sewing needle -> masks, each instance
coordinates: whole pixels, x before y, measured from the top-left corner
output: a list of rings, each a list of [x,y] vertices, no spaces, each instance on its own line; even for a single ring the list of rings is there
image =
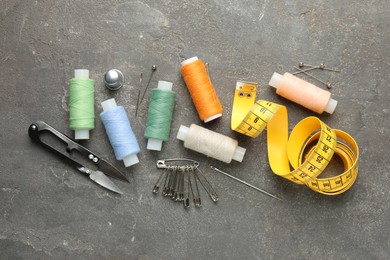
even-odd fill
[[[224,174],[224,175],[233,179],[254,189],[273,198],[281,201],[282,199],[263,190],[253,185],[241,180],[241,179],[235,177],[213,166],[210,166],[210,168],[220,173]]]

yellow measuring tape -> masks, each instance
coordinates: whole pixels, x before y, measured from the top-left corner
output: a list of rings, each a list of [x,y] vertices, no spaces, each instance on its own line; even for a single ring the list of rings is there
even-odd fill
[[[267,134],[268,156],[271,169],[275,174],[299,184],[304,184],[313,190],[320,193],[328,195],[335,195],[340,194],[346,191],[352,186],[356,179],[358,174],[358,158],[359,150],[356,142],[350,135],[343,131],[331,128],[316,117],[308,117],[302,120],[296,125],[288,139],[288,117],[286,107],[264,100],[255,101],[256,97],[257,83],[244,82],[238,81],[235,88],[231,125],[233,130],[251,137],[256,138],[267,126]],[[331,160],[334,154],[338,155],[342,160],[344,167],[344,172],[333,177],[326,178],[320,176]],[[293,169],[291,171],[290,164]]]

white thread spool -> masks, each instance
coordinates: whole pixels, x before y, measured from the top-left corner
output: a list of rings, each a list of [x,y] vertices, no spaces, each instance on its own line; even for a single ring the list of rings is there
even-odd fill
[[[184,147],[196,151],[205,155],[224,162],[229,163],[233,160],[240,162],[242,162],[246,149],[242,147],[238,146],[238,142],[231,138],[196,125],[192,124],[189,128],[185,126],[181,125],[177,135],[177,139],[184,141]]]

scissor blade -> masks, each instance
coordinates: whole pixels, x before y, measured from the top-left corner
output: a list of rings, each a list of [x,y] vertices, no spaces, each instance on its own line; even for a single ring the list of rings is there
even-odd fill
[[[123,193],[108,177],[104,175],[104,173],[100,171],[92,171],[89,176],[91,180],[95,181],[95,182],[109,190],[110,190],[119,194],[123,194]]]
[[[102,159],[100,159],[97,164],[99,170],[108,175],[119,179],[124,181],[129,182],[129,181],[124,174],[117,169],[109,163],[106,161]]]

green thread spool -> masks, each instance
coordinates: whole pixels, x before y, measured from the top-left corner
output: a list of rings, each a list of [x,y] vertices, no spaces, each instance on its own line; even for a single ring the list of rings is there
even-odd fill
[[[69,103],[70,107],[70,129],[75,130],[75,139],[89,139],[89,130],[94,129],[94,81],[89,78],[89,71],[85,69],[76,69],[74,78],[70,80],[70,99]]]
[[[152,150],[161,151],[162,143],[163,141],[167,141],[169,137],[176,93],[171,90],[173,85],[171,82],[163,81],[158,81],[158,87],[152,90],[151,101],[149,107],[146,128],[144,135],[147,139],[148,137],[147,149]]]

